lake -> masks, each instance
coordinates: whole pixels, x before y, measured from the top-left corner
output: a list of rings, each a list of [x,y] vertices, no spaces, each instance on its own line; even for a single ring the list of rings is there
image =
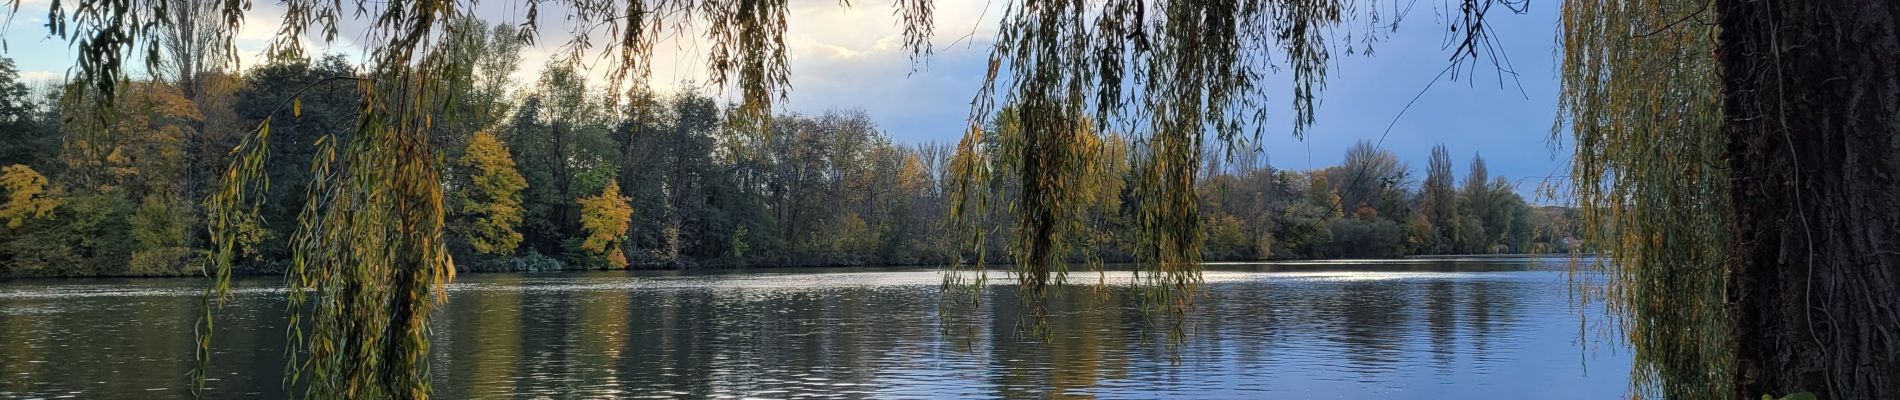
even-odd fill
[[[1631,362],[1626,346],[1583,328],[1580,311],[1596,318],[1600,310],[1578,304],[1561,260],[1475,259],[1210,265],[1195,309],[1176,324],[1144,312],[1135,289],[1112,284],[1102,296],[1085,287],[1060,292],[1047,303],[1046,336],[1018,328],[1026,320],[1014,285],[991,285],[978,303],[940,302],[940,273],[929,269],[812,269],[714,273],[616,272],[461,275],[450,287],[449,302],[434,315],[431,369],[438,398],[835,398],[994,397],[1417,399],[1480,398],[1600,399],[1623,396]],[[85,279],[0,282],[0,398],[185,398],[202,279]],[[234,302],[219,310],[210,398],[283,398],[284,304],[281,279],[264,277],[237,281]],[[1069,279],[1094,283],[1097,275],[1077,273]]]

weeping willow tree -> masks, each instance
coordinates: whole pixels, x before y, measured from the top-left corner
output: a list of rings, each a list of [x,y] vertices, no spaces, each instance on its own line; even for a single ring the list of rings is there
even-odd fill
[[[1721,72],[1734,236],[1729,266],[1728,303],[1732,313],[1735,397],[1806,390],[1825,398],[1900,398],[1900,271],[1900,168],[1900,4],[1887,0],[1857,0],[1833,2],[1754,2],[1718,0],[1711,9],[1718,13]]]
[[[1333,51],[1369,48],[1402,12],[1367,0],[1036,0],[1006,2],[983,84],[972,104],[970,128],[973,133],[1003,105],[1021,109],[1010,144],[991,148],[966,139],[958,170],[982,174],[975,160],[1002,157],[1006,172],[1032,187],[997,201],[1018,210],[1019,282],[1036,290],[1061,281],[1060,258],[1070,244],[1065,231],[1087,179],[1078,174],[1100,158],[1098,131],[1131,132],[1143,154],[1135,182],[1144,282],[1184,307],[1199,282],[1201,235],[1193,186],[1208,140],[1224,145],[1229,154],[1264,131],[1271,72],[1290,70],[1292,134],[1304,136]],[[369,19],[357,41],[369,50],[360,73],[312,84],[354,84],[363,94],[357,131],[335,133],[320,142],[315,160],[272,160],[267,145],[273,120],[297,118],[299,102],[289,98],[242,144],[210,206],[216,262],[199,331],[199,387],[208,358],[215,304],[225,301],[238,228],[268,182],[260,173],[268,162],[312,162],[314,175],[291,247],[288,386],[305,388],[308,397],[425,398],[428,394],[426,320],[454,271],[442,241],[443,206],[436,159],[425,135],[443,111],[445,73],[456,70],[443,43],[461,33],[451,21],[466,14],[473,0],[424,0],[408,2],[288,0],[269,56],[300,57],[306,35],[334,42],[347,15]],[[644,91],[655,44],[670,29],[704,28],[710,82],[739,92],[738,119],[762,128],[790,82],[785,44],[787,0],[525,1],[519,41],[538,42],[540,8],[560,8],[573,28],[558,54],[569,63],[599,56],[613,94]],[[166,63],[158,49],[163,32],[187,19],[166,0],[82,0],[71,6],[50,6],[47,28],[79,50],[73,78],[104,94],[98,103],[109,108],[116,87],[139,58],[150,71]],[[1474,60],[1490,47],[1483,17],[1494,8],[1522,12],[1522,0],[1462,0],[1450,11],[1453,36],[1452,63]],[[894,3],[908,53],[921,58],[930,54],[933,0],[899,0]],[[236,63],[232,39],[250,8],[245,0],[221,1],[213,41],[227,48],[225,63]],[[958,202],[958,206],[984,207],[988,201]]]
[[[1577,143],[1573,178],[1591,240],[1610,253],[1610,281],[1600,293],[1636,350],[1634,375],[1637,395],[1677,398],[1747,398],[1809,391],[1821,398],[1900,398],[1900,255],[1894,237],[1900,237],[1900,184],[1900,73],[1900,6],[1890,1],[1776,2],[1721,0],[1610,0],[1568,2],[1564,10],[1563,105]]]
[[[1728,175],[1722,158],[1728,142],[1722,134],[1721,89],[1715,56],[1716,28],[1697,19],[1713,0],[1572,0],[1563,4],[1561,117],[1554,134],[1573,134],[1572,187],[1582,215],[1581,236],[1611,258],[1589,260],[1588,270],[1607,273],[1607,283],[1585,286],[1591,298],[1607,302],[1606,313],[1635,351],[1631,397],[1683,399],[1727,397],[1731,362],[1728,354],[1729,314],[1725,307],[1725,270],[1729,239]]]
[[[1325,83],[1325,69],[1335,49],[1367,48],[1380,38],[1381,17],[1398,15],[1395,9],[1382,15],[1377,3],[1333,0],[1229,1],[1058,0],[1007,2],[989,62],[985,84],[973,102],[969,129],[952,164],[958,195],[952,206],[953,219],[963,221],[966,243],[974,243],[980,279],[981,247],[988,229],[970,221],[988,207],[1000,205],[1016,217],[1010,248],[1018,279],[1032,294],[1064,281],[1066,250],[1073,247],[1070,222],[1062,221],[1078,204],[1090,163],[1072,158],[1100,156],[1082,146],[1084,126],[1112,132],[1131,132],[1142,157],[1134,160],[1138,274],[1152,296],[1178,309],[1188,306],[1198,285],[1203,237],[1194,186],[1208,139],[1222,145],[1229,156],[1264,131],[1270,71],[1291,70],[1292,134],[1301,138],[1313,120],[1313,101]],[[1521,12],[1524,2],[1463,1],[1452,22],[1460,40],[1453,51],[1452,63],[1472,60],[1489,45],[1482,19],[1494,7]],[[1012,110],[1002,140],[985,142],[982,123],[1000,105]],[[1017,191],[1007,196],[971,192],[1000,176],[1021,183]],[[964,283],[960,274],[951,274],[945,285]]]
[[[1019,109],[1007,109],[998,114],[989,130],[971,129],[963,140],[968,146],[961,149],[952,160],[952,184],[957,205],[951,210],[961,231],[977,233],[971,239],[972,251],[980,255],[984,250],[983,236],[988,227],[985,211],[993,211],[977,205],[995,201],[1005,206],[1001,213],[1011,218],[1010,256],[1020,273],[1020,288],[1027,294],[1039,296],[1047,294],[1048,285],[1066,279],[1068,261],[1084,240],[1086,213],[1092,191],[1111,177],[1101,174],[1105,139],[1094,130],[1091,122],[1080,117],[1066,120],[1074,123],[1065,130],[1048,136],[1032,136],[1023,124],[1025,115],[1050,111],[1026,106]],[[945,276],[953,286],[959,284],[964,274],[954,273]],[[980,262],[974,274],[982,274]]]
[[[310,398],[426,398],[430,390],[425,362],[429,347],[426,321],[433,306],[445,297],[443,287],[455,272],[443,240],[444,210],[439,167],[427,137],[449,80],[436,73],[451,70],[453,61],[433,47],[445,33],[428,27],[459,15],[452,3],[434,3],[408,10],[388,9],[378,18],[374,30],[390,47],[376,53],[360,77],[346,77],[364,94],[354,138],[343,143],[336,132],[319,138],[305,205],[298,217],[298,229],[291,237],[291,259],[289,265],[289,341],[286,387],[305,387]],[[264,190],[263,166],[268,160],[270,127],[278,113],[273,112],[261,122],[255,134],[239,146],[223,187],[212,199],[211,234],[217,245],[217,276],[208,299],[227,297],[231,256],[244,212],[255,207],[251,196]],[[201,323],[199,385],[203,384],[212,320],[209,308]],[[295,36],[272,43],[271,54],[296,58],[303,51]],[[301,113],[298,99],[286,100],[290,119]],[[289,17],[285,24],[299,23],[296,17]]]

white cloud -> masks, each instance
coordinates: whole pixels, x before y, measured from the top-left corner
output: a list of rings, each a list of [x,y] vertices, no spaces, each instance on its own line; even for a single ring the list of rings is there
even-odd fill
[[[18,73],[22,81],[37,81],[41,80],[50,81],[59,81],[64,79],[64,74],[44,71],[27,71]]]
[[[262,62],[271,43],[275,41],[282,28],[281,21],[284,12],[281,4],[270,3],[257,6],[247,13],[238,31],[232,36],[233,44],[237,47],[240,66],[247,68],[255,66]],[[362,61],[363,57],[360,47],[356,45],[357,39],[346,34],[350,32],[361,32],[354,25],[361,25],[361,22],[348,21],[338,27],[339,35],[333,43],[322,40],[319,33],[313,29],[298,35],[297,40],[307,53],[316,56],[335,53],[343,55],[357,61]]]
[[[999,2],[968,1],[936,2],[934,13],[936,28],[932,40],[936,55],[914,63],[903,43],[903,28],[889,1],[854,1],[852,7],[843,7],[835,0],[791,0],[786,39],[792,87],[785,111],[813,113],[835,108],[863,108],[895,131],[900,128],[959,124],[978,81],[988,42],[994,35],[994,19],[1001,15]],[[709,49],[703,22],[668,26],[655,46],[648,83],[660,91],[710,90],[705,52]],[[561,55],[576,29],[560,2],[540,4],[538,45],[523,50],[518,72],[512,75],[520,86],[533,85],[550,57]],[[284,6],[276,2],[258,2],[233,36],[242,67],[256,67],[269,44],[278,35]],[[341,53],[359,62],[366,57],[361,41],[369,22],[356,20],[353,13],[345,13],[336,42],[327,44],[312,31],[298,36],[310,54]],[[55,40],[24,51],[17,45],[10,56],[21,59],[22,70],[58,70],[71,64],[72,56],[62,41]],[[526,13],[522,2],[480,2],[471,13],[492,23],[521,24]],[[598,47],[584,59],[588,75],[598,88],[613,65],[599,57],[598,46],[610,41],[601,28],[589,39]],[[16,43],[28,41],[27,33],[43,34],[40,30],[17,24],[7,35]],[[49,0],[22,0],[27,5]]]

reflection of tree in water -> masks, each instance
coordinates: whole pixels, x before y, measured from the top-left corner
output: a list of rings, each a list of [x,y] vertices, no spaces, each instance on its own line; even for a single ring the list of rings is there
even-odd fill
[[[26,393],[34,387],[29,378],[43,373],[40,368],[49,364],[45,362],[35,363],[29,361],[45,360],[46,354],[42,348],[44,341],[34,340],[22,340],[17,338],[42,338],[47,337],[46,327],[50,327],[47,316],[30,310],[34,306],[30,303],[8,312],[0,312],[0,338],[7,338],[0,341],[0,378],[0,391],[15,393]]]
[[[193,369],[194,336],[191,321],[202,312],[200,301],[186,296],[120,295],[8,299],[0,302],[0,393],[31,397],[86,393],[80,397],[121,396],[134,393],[167,396],[187,396],[185,375],[170,372]],[[281,397],[283,331],[253,328],[244,321],[282,321],[282,298],[243,295],[226,308],[234,323],[217,326],[216,334],[222,339],[212,349],[217,365],[213,371],[218,380],[210,397]],[[164,282],[109,281],[105,284],[140,289],[163,287]]]
[[[453,296],[450,304],[434,323],[439,327],[432,345],[431,367],[438,379],[446,372],[448,384],[436,386],[447,397],[475,397],[500,396],[516,392],[513,378],[519,376],[522,342],[522,320],[530,317],[522,313],[522,292],[514,289],[520,282],[520,277],[513,275],[497,275],[492,284],[508,286],[508,290],[464,292]],[[453,353],[460,357],[445,357]],[[457,365],[458,360],[467,365]]]
[[[1537,296],[1535,284],[1507,279],[1428,279],[1398,279],[1292,280],[1273,285],[1246,284],[1210,289],[1211,298],[1202,302],[1203,308],[1187,345],[1188,356],[1205,358],[1206,349],[1220,349],[1238,354],[1241,365],[1265,365],[1275,359],[1275,352],[1313,352],[1316,340],[1325,351],[1339,354],[1340,368],[1367,377],[1390,373],[1402,365],[1413,365],[1407,358],[1410,346],[1422,346],[1437,374],[1446,375],[1468,367],[1459,363],[1460,353],[1469,353],[1479,361],[1478,369],[1486,368],[1500,350],[1497,343],[1510,341],[1495,335],[1508,335],[1518,326],[1526,296]]]
[[[181,388],[183,382],[172,370],[188,370],[195,365],[191,360],[196,347],[191,322],[202,313],[201,303],[187,298],[162,296],[127,298],[106,297],[64,300],[93,306],[74,307],[75,312],[59,314],[49,322],[55,327],[54,334],[71,343],[58,346],[61,351],[48,354],[46,374],[53,376],[86,376],[106,372],[95,386],[68,388],[74,390],[131,393],[148,391],[152,388]],[[281,355],[282,331],[233,329],[225,328],[216,330],[218,337],[236,339],[230,344],[220,344],[212,349],[216,357],[224,357],[230,366],[218,371],[221,385],[235,389],[251,380],[272,387],[278,387],[281,375],[269,375],[265,380],[255,377],[282,370],[281,357],[271,357],[272,364],[252,365],[259,350]],[[96,363],[70,361],[76,356],[64,352],[82,349],[93,354],[85,355],[113,365],[177,365],[175,369],[162,373],[150,373],[142,369],[99,371]],[[249,306],[271,304],[281,310],[282,302],[253,296],[242,299]],[[238,311],[257,316],[258,308],[246,308]],[[266,348],[231,346],[239,341]],[[276,338],[270,339],[257,338],[266,334]]]
[[[616,367],[621,374],[620,381],[630,387],[646,388],[651,391],[682,393],[687,396],[704,397],[711,393],[712,349],[722,338],[707,334],[714,331],[715,321],[726,316],[715,314],[717,302],[712,293],[702,290],[656,290],[637,292],[628,311],[631,328],[623,353],[626,364]]]
[[[579,329],[570,337],[574,342],[578,351],[575,358],[581,367],[574,377],[580,383],[598,387],[616,387],[620,385],[616,371],[627,366],[622,364],[625,357],[638,355],[630,353],[627,344],[633,334],[630,323],[631,292],[626,290],[609,290],[597,292],[583,292],[584,297],[578,300]]]
[[[1241,363],[1247,365],[1261,365],[1272,358],[1270,350],[1285,334],[1286,317],[1278,310],[1280,300],[1273,288],[1263,284],[1240,284],[1228,285],[1214,284],[1209,287],[1210,298],[1199,303],[1207,312],[1208,319],[1223,321],[1230,326],[1219,330],[1208,329],[1195,332],[1196,337],[1235,351]]]
[[[235,306],[226,306],[223,312],[246,321],[217,325],[217,337],[230,343],[213,343],[214,357],[226,358],[218,361],[220,369],[213,370],[219,380],[215,389],[241,390],[248,396],[263,398],[282,397],[287,340],[283,331],[276,329],[258,329],[252,324],[283,320],[287,301],[282,295],[266,294],[242,297]],[[202,303],[191,301],[179,302],[179,306],[186,314],[178,317],[177,321],[188,321],[202,314]],[[167,349],[185,352],[166,354],[169,358],[188,357],[194,349],[172,347]],[[174,340],[192,340],[193,336],[180,334]],[[188,332],[190,326],[176,325],[180,332]],[[219,394],[208,393],[209,397],[223,397]],[[140,328],[142,334],[152,328]],[[300,386],[296,392],[303,393]]]
[[[1457,320],[1457,294],[1456,289],[1451,281],[1440,279],[1435,279],[1425,284],[1424,305],[1430,338],[1430,350],[1435,371],[1441,375],[1450,375],[1457,350],[1456,324]]]
[[[1524,282],[1512,281],[1498,281],[1486,279],[1475,279],[1466,284],[1468,296],[1464,310],[1467,315],[1462,319],[1467,325],[1465,336],[1470,337],[1473,343],[1473,356],[1479,370],[1484,370],[1492,360],[1496,349],[1493,342],[1493,335],[1516,326],[1523,308],[1521,299],[1527,296],[1535,296]]]
[[[1048,381],[1047,359],[1034,350],[1041,339],[1033,336],[1024,328],[1036,322],[1023,320],[1025,316],[1033,313],[1015,289],[998,286],[987,288],[985,301],[994,304],[990,317],[988,342],[992,343],[990,361],[992,370],[989,374],[993,396],[1005,398],[1045,397],[1048,389],[1039,383]],[[1051,293],[1059,293],[1059,289],[1052,289]],[[1058,296],[1051,295],[1050,302]],[[1042,315],[1051,315],[1045,310]]]
[[[587,365],[610,365],[619,386],[696,397],[774,389],[798,392],[837,392],[871,388],[838,386],[832,384],[874,382],[880,369],[889,362],[914,360],[927,350],[903,345],[934,333],[925,318],[934,306],[926,299],[917,299],[915,290],[849,288],[819,291],[769,291],[700,289],[637,291],[621,300],[607,300],[624,306],[581,305],[583,326],[589,326],[587,337],[622,332],[614,355],[580,359]],[[625,320],[605,317],[615,315],[626,315]]]
[[[1009,284],[985,288],[983,301],[943,305],[935,285],[886,285],[776,288],[711,286],[589,288],[593,275],[549,287],[533,281],[570,281],[569,277],[527,279],[499,274],[467,277],[432,324],[431,369],[440,398],[490,398],[517,394],[557,398],[638,394],[692,397],[828,393],[849,397],[913,395],[1023,397],[1136,396],[1153,391],[1289,384],[1286,378],[1406,382],[1415,377],[1464,385],[1524,355],[1525,319],[1545,317],[1552,284],[1508,274],[1415,278],[1407,274],[1309,278],[1283,275],[1243,282],[1211,281],[1187,320],[1184,342],[1169,342],[1167,322],[1152,320],[1132,287],[1110,287],[1104,299],[1091,294],[1092,287],[1064,287],[1044,301],[1051,337],[1022,336],[1023,299]],[[0,342],[0,392],[50,393],[56,384],[111,393],[140,393],[150,387],[182,388],[183,376],[160,374],[111,374],[103,365],[125,359],[139,368],[188,367],[191,338],[185,316],[198,313],[193,298],[155,297],[58,299],[56,314],[10,311],[33,308],[34,300],[4,299],[0,337],[37,339]],[[211,397],[281,397],[283,332],[268,326],[284,319],[282,298],[273,294],[239,295],[220,328]],[[60,345],[87,350],[68,355]],[[37,379],[14,378],[22,371]]]
[[[950,350],[966,356],[977,357],[987,353],[992,342],[988,340],[992,335],[993,324],[988,323],[998,302],[991,300],[981,300],[982,296],[994,291],[993,287],[937,292],[938,309],[934,313],[943,342],[949,346]]]
[[[567,393],[567,382],[545,378],[573,376],[573,361],[569,359],[575,334],[579,327],[571,306],[577,295],[574,291],[530,291],[524,295],[521,310],[524,319],[522,324],[535,328],[520,337],[524,354],[518,362],[521,370],[521,377],[534,377],[543,379],[521,379],[522,385],[517,387],[516,393]]]
[[[1339,338],[1347,345],[1342,349],[1353,369],[1363,375],[1375,375],[1385,373],[1400,359],[1404,342],[1403,326],[1407,315],[1417,310],[1408,303],[1400,280],[1358,280],[1343,282],[1338,300],[1320,302],[1323,306],[1336,308],[1324,314],[1341,316],[1339,327],[1343,331]]]
[[[1127,379],[1129,371],[1129,357],[1104,355],[1135,355],[1150,343],[1140,343],[1148,322],[1140,312],[1138,294],[1124,288],[1112,288],[1103,298],[1091,293],[1092,288],[1076,286],[1055,286],[1050,288],[1050,297],[1031,301],[1043,301],[1042,322],[1055,337],[1043,337],[1028,331],[1027,326],[1039,322],[1025,320],[1028,315],[1023,299],[1014,288],[995,287],[988,290],[995,311],[991,318],[991,358],[1001,371],[990,375],[994,395],[1006,398],[1041,397],[1067,398],[1074,397],[1091,397],[1089,390],[1100,386],[1103,380]]]

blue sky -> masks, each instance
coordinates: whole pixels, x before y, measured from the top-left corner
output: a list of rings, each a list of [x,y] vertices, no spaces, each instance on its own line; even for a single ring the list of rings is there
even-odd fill
[[[1524,16],[1498,12],[1488,20],[1518,76],[1502,80],[1489,64],[1426,88],[1450,62],[1443,11],[1421,3],[1407,14],[1398,31],[1376,46],[1373,56],[1336,54],[1317,111],[1317,120],[1303,142],[1291,136],[1291,104],[1280,95],[1269,99],[1269,117],[1261,146],[1276,167],[1301,169],[1339,164],[1347,147],[1360,140],[1378,141],[1389,124],[1393,127],[1380,145],[1395,152],[1419,175],[1433,145],[1443,143],[1453,152],[1454,168],[1461,177],[1472,154],[1483,153],[1491,173],[1520,182],[1520,191],[1528,195],[1544,176],[1567,175],[1568,142],[1553,142],[1549,131],[1557,111],[1557,8],[1538,1]],[[887,2],[859,1],[849,9],[832,0],[793,0],[787,38],[792,70],[792,89],[784,111],[814,113],[837,108],[862,108],[899,142],[956,141],[965,125],[971,97],[979,87],[998,12],[996,1],[938,1],[935,54],[922,64],[913,64],[901,46],[901,35]],[[5,33],[6,56],[14,59],[27,79],[55,79],[63,75],[75,57],[67,43],[47,36],[42,25],[48,0],[24,0]],[[693,32],[678,35],[658,45],[652,80],[663,90],[678,90],[684,82],[705,81],[703,50]],[[559,10],[541,9],[543,46],[526,50],[519,81],[530,83],[545,59],[566,36]],[[240,50],[258,52],[274,31],[280,9],[272,2],[259,2],[236,37]],[[518,22],[524,13],[516,2],[483,1],[474,13],[494,22]],[[346,38],[338,43],[307,41],[313,49],[361,57],[362,50]],[[1291,86],[1291,74],[1282,72],[1267,79],[1279,91]],[[1402,116],[1399,112],[1423,90],[1425,94]]]

